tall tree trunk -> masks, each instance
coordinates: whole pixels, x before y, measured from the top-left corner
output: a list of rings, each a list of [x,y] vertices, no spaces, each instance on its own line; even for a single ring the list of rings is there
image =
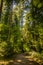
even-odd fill
[[[3,0],[1,0],[0,7],[0,21],[1,19],[2,10],[3,4]]]

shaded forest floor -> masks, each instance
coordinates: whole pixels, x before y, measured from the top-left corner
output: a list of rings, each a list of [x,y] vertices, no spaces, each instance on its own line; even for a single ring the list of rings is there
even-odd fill
[[[0,65],[42,65],[35,61],[37,59],[34,59],[30,56],[27,54],[22,53],[24,54],[19,54],[15,57],[13,57],[13,59],[8,61],[4,60],[5,61],[0,61]]]

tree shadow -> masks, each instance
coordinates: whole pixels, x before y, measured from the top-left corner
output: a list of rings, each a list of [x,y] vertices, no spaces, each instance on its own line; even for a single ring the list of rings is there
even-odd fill
[[[28,55],[26,59],[26,56],[22,55],[19,56],[18,55],[16,59],[13,59],[13,61],[11,61],[6,65],[38,65],[40,64],[35,61],[28,58]]]
[[[40,64],[34,61],[29,61],[28,59],[26,63],[26,61],[24,62],[25,61],[19,62],[8,62],[10,63],[6,65],[38,65]]]

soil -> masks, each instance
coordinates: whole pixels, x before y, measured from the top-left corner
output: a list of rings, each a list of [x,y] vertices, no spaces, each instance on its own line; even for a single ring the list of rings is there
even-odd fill
[[[40,64],[35,61],[34,61],[33,57],[32,59],[29,55],[22,54],[18,54],[15,59],[14,57],[13,60],[7,61],[0,61],[0,65],[38,65]]]

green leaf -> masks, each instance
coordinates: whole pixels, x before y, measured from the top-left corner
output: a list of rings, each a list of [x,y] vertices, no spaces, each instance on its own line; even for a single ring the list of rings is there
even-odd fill
[[[41,8],[42,7],[42,3],[39,3],[38,6],[38,8]]]

